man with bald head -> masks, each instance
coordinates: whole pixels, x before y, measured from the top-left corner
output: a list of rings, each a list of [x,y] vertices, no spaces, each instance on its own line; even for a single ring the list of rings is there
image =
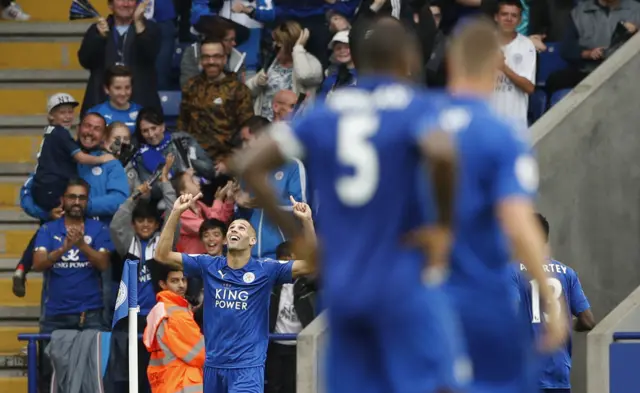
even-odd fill
[[[240,218],[232,222],[226,234],[227,256],[193,255],[183,254],[172,251],[173,237],[182,213],[191,207],[202,195],[180,195],[167,219],[156,248],[155,261],[182,270],[188,275],[202,278],[204,286],[204,313],[203,328],[205,340],[206,359],[204,370],[204,391],[218,393],[262,393],[264,389],[264,369],[268,339],[268,320],[269,300],[273,286],[291,282],[297,277],[315,273],[314,262],[304,260],[282,261],[251,257],[251,250],[257,242],[256,231],[248,221]],[[315,234],[309,206],[291,199],[293,213],[302,222],[305,238],[315,243]],[[195,346],[192,351],[200,351]]]
[[[297,102],[297,96],[293,91],[289,90],[279,90],[275,95],[272,102],[273,114],[273,121],[283,121],[287,120],[294,110]]]

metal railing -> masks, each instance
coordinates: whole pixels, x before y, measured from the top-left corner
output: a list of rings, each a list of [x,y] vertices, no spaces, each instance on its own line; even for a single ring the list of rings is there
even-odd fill
[[[26,333],[18,335],[18,341],[27,341],[27,369],[28,389],[28,393],[37,393],[37,381],[38,377],[37,368],[38,360],[37,351],[37,342],[49,340],[51,339],[51,334],[41,334]],[[297,334],[269,334],[269,340],[288,341],[293,341],[297,339]],[[142,335],[137,336],[141,339]]]

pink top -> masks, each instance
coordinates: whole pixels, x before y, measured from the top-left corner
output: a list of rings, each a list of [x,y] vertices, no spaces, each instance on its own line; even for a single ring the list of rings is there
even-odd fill
[[[234,202],[223,202],[216,199],[212,206],[208,206],[202,202],[198,200],[197,205],[199,212],[195,212],[191,209],[186,210],[181,216],[180,221],[180,237],[176,248],[178,252],[193,254],[202,254],[206,252],[199,236],[199,229],[205,219],[217,219],[228,224],[233,214],[234,206]]]

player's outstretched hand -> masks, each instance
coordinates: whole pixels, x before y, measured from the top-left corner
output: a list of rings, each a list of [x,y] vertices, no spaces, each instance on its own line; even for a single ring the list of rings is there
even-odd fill
[[[195,197],[191,194],[185,194],[176,199],[175,204],[174,202],[173,210],[178,212],[181,214],[192,206],[202,197],[202,193],[198,193]]]
[[[547,315],[555,315],[555,317],[547,319],[545,335],[544,335],[540,344],[543,351],[548,352],[553,352],[564,344],[568,338],[569,332],[568,319],[566,315],[566,312],[561,306],[559,310],[547,310]],[[548,304],[552,307],[558,307],[559,303],[552,302]]]
[[[293,196],[290,196],[290,200],[293,206],[293,212],[296,217],[301,220],[311,220],[312,218],[311,209],[307,203],[301,202],[297,202]]]

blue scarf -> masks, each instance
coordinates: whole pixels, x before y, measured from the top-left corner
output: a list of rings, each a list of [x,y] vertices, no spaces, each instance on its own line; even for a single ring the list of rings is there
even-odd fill
[[[153,173],[157,169],[160,164],[164,164],[165,160],[163,153],[168,147],[172,141],[171,134],[166,131],[163,139],[158,145],[154,146],[147,144],[142,144],[138,150],[137,155],[141,157],[142,165],[148,172]],[[138,162],[135,159],[134,162]]]

